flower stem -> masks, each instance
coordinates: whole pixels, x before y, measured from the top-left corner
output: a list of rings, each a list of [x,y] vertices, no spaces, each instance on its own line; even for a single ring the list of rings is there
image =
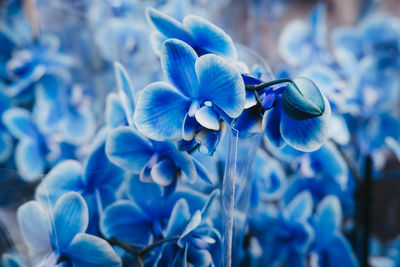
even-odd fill
[[[136,258],[137,261],[140,267],[145,267],[143,257],[149,252],[153,249],[167,242],[173,241],[179,239],[179,236],[171,236],[173,237],[166,238],[155,242],[138,250],[132,247],[126,243],[114,237],[111,238],[107,241],[112,245],[116,245],[122,248]]]
[[[257,92],[267,87],[269,87],[277,84],[286,83],[292,83],[293,81],[292,79],[288,78],[282,78],[284,79],[279,79],[268,82],[264,82],[259,84],[253,85],[247,85],[245,86],[246,90],[254,91],[258,91]]]

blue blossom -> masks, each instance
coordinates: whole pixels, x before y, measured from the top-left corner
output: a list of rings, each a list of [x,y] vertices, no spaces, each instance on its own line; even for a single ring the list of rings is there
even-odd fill
[[[306,190],[299,194],[277,215],[258,210],[257,216],[250,221],[250,233],[256,234],[256,237],[262,249],[262,253],[260,261],[262,266],[278,266],[283,263],[286,266],[306,266],[306,253],[314,238],[314,232],[308,221],[312,214],[313,206],[312,197]]]
[[[88,96],[85,96],[85,89],[79,84],[72,85],[68,78],[56,75],[47,75],[38,83],[35,94],[35,104],[32,112],[37,125],[41,132],[47,135],[55,135],[63,141],[70,144],[79,145],[87,143],[94,133],[96,126],[95,118],[90,106]]]
[[[12,97],[17,97],[24,100],[28,97],[32,96],[33,87],[41,78],[47,74],[54,73],[63,70],[67,67],[71,66],[73,62],[71,58],[58,52],[60,44],[58,39],[54,36],[47,36],[40,38],[39,42],[25,44],[24,46],[16,48],[11,57],[5,63],[2,77],[0,87],[6,94]]]
[[[282,167],[277,160],[270,157],[262,150],[258,150],[257,153],[253,169],[254,180],[253,181],[251,195],[251,200],[252,204],[256,207],[264,201],[268,201],[279,200],[285,192],[287,185],[287,181],[285,173]]]
[[[161,51],[162,43],[167,39],[172,38],[181,40],[191,46],[199,56],[210,53],[219,55],[228,58],[226,59],[237,60],[237,53],[231,38],[222,30],[206,20],[202,18],[193,15],[189,15],[184,18],[182,23],[169,16],[151,8],[146,9],[146,15],[148,20],[154,27],[157,31],[152,34],[151,39],[155,53],[158,54],[163,54],[162,49]]]
[[[278,49],[281,55],[288,64],[294,67],[299,67],[317,62],[323,62],[330,63],[331,59],[327,50],[327,36],[326,13],[326,4],[321,2],[315,5],[309,16],[308,21],[298,20],[293,20],[283,29],[278,42]]]
[[[107,130],[99,133],[91,147],[91,151],[86,159],[84,165],[75,160],[66,160],[62,161],[52,168],[48,174],[44,178],[37,188],[35,194],[36,199],[54,204],[64,193],[72,191],[77,192],[84,198],[88,206],[89,212],[89,226],[87,231],[93,233],[98,233],[99,218],[104,209],[116,200],[116,193],[123,179],[123,171],[111,163],[105,155],[105,143],[107,135]]]
[[[163,247],[159,257],[155,263],[162,265],[174,266],[187,264],[191,264],[195,266],[218,266],[221,264],[222,242],[219,232],[213,226],[211,221],[207,219],[207,212],[216,194],[215,191],[211,195],[209,200],[201,210],[197,210],[193,213],[190,212],[188,203],[184,198],[177,201],[171,213],[166,230],[166,237],[179,236],[177,242],[167,244]]]
[[[205,152],[212,153],[223,135],[225,126],[221,117],[235,118],[240,115],[245,103],[245,93],[243,81],[238,71],[225,60],[215,55],[206,55],[198,58],[194,50],[184,42],[174,39],[163,42],[161,60],[163,71],[175,87],[163,82],[152,83],[140,92],[135,113],[135,123],[139,130],[149,138],[157,140],[182,140],[189,141],[194,140],[202,146]]]
[[[311,255],[311,262],[317,266],[338,266],[338,264],[344,266],[359,266],[359,264],[354,254],[353,254],[351,246],[341,232],[342,217],[340,204],[338,199],[334,196],[326,196],[317,207],[315,216],[313,221],[313,225],[315,233],[315,237]]]
[[[59,260],[68,260],[74,266],[122,266],[121,261],[112,248],[106,241],[98,237],[84,233],[88,225],[88,208],[83,198],[77,193],[71,192],[63,195],[56,203],[54,209],[47,210],[37,201],[31,201],[26,203],[19,208],[17,214],[19,225],[23,239],[32,254],[37,264],[48,266],[53,266],[58,264]]]
[[[202,207],[206,200],[204,195],[188,189],[178,189],[174,192],[170,194],[165,194],[165,190],[157,184],[151,183],[145,183],[140,181],[138,175],[132,175],[129,180],[126,194],[128,199],[119,200],[106,209],[101,221],[101,230],[104,236],[108,238],[114,237],[133,245],[147,245],[151,240],[165,237],[165,230],[166,222],[170,216],[174,206],[178,199],[185,198],[191,205],[191,210]]]
[[[262,118],[262,125],[261,129],[265,129],[265,132],[271,143],[278,147],[282,147],[287,144],[298,150],[307,152],[316,150],[322,146],[327,138],[327,134],[331,112],[330,104],[327,99],[313,82],[307,78],[303,77],[299,77],[292,80],[286,79],[271,81],[271,86],[263,86],[259,91],[257,86],[262,85],[262,81],[247,75],[246,84],[251,88],[255,87],[260,102],[244,111],[234,124],[246,133]],[[272,85],[287,83],[287,85],[277,87]],[[266,85],[270,84],[267,81]]]
[[[2,119],[4,124],[11,135],[19,140],[15,153],[15,161],[17,169],[22,178],[27,181],[33,181],[39,179],[42,175],[47,167],[48,167],[65,157],[71,157],[73,153],[69,146],[63,146],[62,141],[55,138],[55,136],[45,135],[40,132],[34,119],[28,110],[20,108],[10,108],[3,114]]]

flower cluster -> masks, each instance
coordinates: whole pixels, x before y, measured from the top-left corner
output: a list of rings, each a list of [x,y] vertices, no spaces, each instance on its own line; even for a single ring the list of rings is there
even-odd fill
[[[50,4],[43,1],[21,1],[7,0],[2,4],[0,30],[0,206],[16,216],[15,228],[25,243],[15,247],[12,240],[0,254],[2,266],[246,266],[360,266],[370,256],[364,252],[370,241],[368,223],[359,219],[368,219],[368,197],[363,197],[362,190],[369,192],[372,177],[384,177],[392,151],[400,159],[400,125],[397,109],[399,96],[400,23],[395,16],[368,14],[354,27],[334,29],[330,44],[327,23],[327,6],[321,2],[313,8],[308,20],[293,20],[281,31],[277,46],[283,60],[282,66],[273,73],[262,57],[242,45],[210,21],[217,21],[207,9],[227,8],[227,1],[116,1],[56,0]],[[271,18],[277,19],[279,14],[271,8]],[[0,223],[0,246],[3,238],[3,227]],[[274,8],[280,1],[269,1]],[[261,3],[252,3],[253,7],[261,7]],[[259,11],[251,10],[256,19]],[[237,29],[225,28],[233,33]]]

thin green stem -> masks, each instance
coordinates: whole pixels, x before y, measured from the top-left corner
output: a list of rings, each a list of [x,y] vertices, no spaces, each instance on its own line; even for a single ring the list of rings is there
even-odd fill
[[[264,82],[256,85],[247,85],[245,86],[246,90],[255,91],[259,91],[267,87],[269,87],[277,84],[286,83],[292,83],[293,81],[292,79],[286,78],[282,78],[284,79],[279,79],[268,82]]]

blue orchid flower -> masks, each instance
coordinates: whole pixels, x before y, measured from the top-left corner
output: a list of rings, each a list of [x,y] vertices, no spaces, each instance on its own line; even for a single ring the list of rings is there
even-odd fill
[[[162,43],[166,40],[171,38],[178,39],[186,43],[194,49],[198,56],[210,53],[222,56],[233,61],[237,59],[237,53],[231,38],[221,29],[204,19],[193,15],[186,16],[181,23],[173,18],[152,8],[148,8],[146,11],[147,20],[152,24],[157,31],[152,34],[151,39],[155,53],[162,55]]]
[[[284,210],[276,215],[263,212],[257,214],[257,216],[250,221],[250,233],[254,233],[262,249],[261,262],[261,266],[278,266],[282,264],[285,266],[306,266],[306,253],[314,238],[314,232],[308,221],[312,215],[313,203],[311,195],[306,190],[298,195],[284,208]],[[269,224],[269,228],[264,226]]]
[[[210,206],[217,193],[213,192],[205,205],[201,210],[197,210],[193,213],[190,212],[188,203],[184,198],[177,201],[171,213],[166,230],[166,237],[179,236],[176,243],[171,242],[166,244],[162,248],[158,258],[156,259],[156,263],[160,266],[185,266],[188,264],[195,266],[218,266],[221,264],[222,242],[219,232],[213,226],[211,221],[207,220],[207,213]]]
[[[344,266],[360,266],[347,239],[342,235],[341,231],[342,217],[340,204],[338,199],[334,196],[326,196],[317,207],[315,216],[313,222],[313,226],[315,233],[315,237],[311,255],[311,262],[315,263],[315,266],[338,266],[338,264]]]
[[[259,124],[259,121],[262,117],[262,125],[261,129],[264,129],[269,141],[277,147],[282,147],[287,144],[298,150],[307,152],[314,151],[321,147],[326,140],[331,110],[329,102],[312,80],[304,77],[300,77],[293,79],[280,79],[264,83],[260,80],[250,76],[244,76],[247,90],[253,90],[258,99],[256,105],[244,111],[242,115],[235,121],[235,127],[246,133],[255,125]],[[276,87],[277,85],[287,83],[287,85]]]
[[[55,266],[61,261],[66,260],[76,267],[93,266],[122,266],[121,261],[112,248],[106,241],[98,237],[91,235],[85,233],[88,223],[88,208],[83,198],[77,193],[71,192],[63,195],[56,203],[54,209],[50,210],[46,210],[39,201],[31,201],[26,203],[19,208],[17,214],[19,225],[23,239],[34,257],[36,263],[46,266]]]
[[[137,175],[132,175],[129,180],[126,194],[128,199],[119,200],[106,209],[101,221],[101,230],[104,236],[108,238],[113,237],[133,245],[146,245],[153,239],[158,239],[164,237],[166,222],[170,216],[174,206],[178,199],[183,198],[187,200],[192,205],[191,210],[200,208],[206,201],[205,196],[192,190],[180,188],[170,194],[165,194],[165,190],[157,184],[151,183],[142,183]]]
[[[23,100],[32,95],[32,88],[44,75],[61,71],[74,64],[72,58],[58,52],[60,44],[58,39],[54,36],[46,36],[39,39],[39,42],[26,45],[14,51],[11,58],[5,63],[4,76],[2,76],[0,87],[5,93],[11,97],[16,97]]]
[[[13,147],[12,142],[12,138],[8,132],[6,127],[2,121],[0,118],[0,163],[0,164],[3,163],[8,160],[12,153],[12,149]],[[0,91],[0,117],[1,118],[5,111],[9,109],[11,106],[11,99],[4,94]]]
[[[57,135],[65,142],[75,145],[79,145],[87,143],[94,133],[96,126],[94,115],[88,103],[90,100],[85,94],[84,88],[78,84],[74,85],[69,84],[64,78],[56,75],[45,75],[37,85],[35,93],[35,102],[33,110],[33,115],[38,127],[43,134],[50,135]]]
[[[88,206],[89,212],[89,225],[87,231],[91,233],[98,233],[99,229],[99,219],[104,209],[116,200],[116,193],[123,180],[123,171],[119,168],[111,163],[106,156],[105,151],[105,143],[107,135],[107,131],[103,131],[99,133],[91,147],[91,151],[83,165],[75,160],[66,160],[62,161],[52,168],[36,189],[35,196],[39,201],[55,204],[58,198],[67,192],[73,191],[79,193],[85,200]]]
[[[321,2],[315,5],[309,16],[308,21],[296,20],[292,21],[283,29],[278,42],[278,49],[281,55],[288,64],[294,67],[298,67],[317,62],[323,62],[330,63],[332,59],[331,59],[327,50],[327,36],[326,13],[326,4]]]
[[[282,167],[277,160],[270,157],[262,150],[258,150],[255,160],[253,172],[254,177],[251,194],[251,202],[255,208],[264,201],[268,201],[279,200],[282,196],[286,190],[287,185],[287,181],[285,173]]]
[[[73,157],[74,153],[73,148],[67,145],[63,145],[62,140],[58,140],[56,136],[46,135],[40,132],[34,119],[28,110],[20,108],[10,108],[3,114],[2,119],[4,124],[11,135],[19,140],[15,153],[15,161],[17,169],[22,178],[27,181],[34,181],[40,178],[47,168],[61,159]]]
[[[162,141],[167,140],[181,140],[190,141],[194,140],[201,145],[201,149],[207,153],[213,153],[224,132],[225,124],[221,118],[223,116],[229,119],[238,117],[242,111],[245,103],[245,93],[243,81],[238,71],[225,60],[215,55],[206,55],[199,58],[191,47],[183,42],[175,39],[171,39],[164,42],[162,49],[161,60],[163,71],[175,87],[163,82],[152,83],[140,92],[135,113],[135,122],[138,130],[151,139]]]

